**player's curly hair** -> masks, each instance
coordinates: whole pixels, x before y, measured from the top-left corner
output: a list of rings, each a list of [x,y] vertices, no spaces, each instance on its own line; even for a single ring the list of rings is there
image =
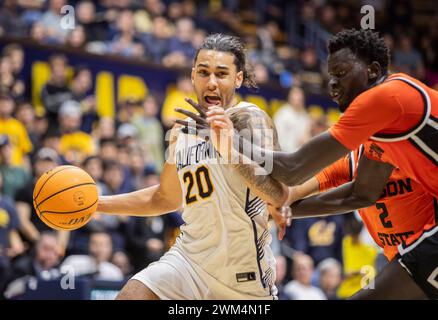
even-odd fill
[[[207,36],[201,45],[197,50],[194,60],[195,62],[201,49],[211,50],[229,53],[233,54],[235,58],[234,63],[236,67],[238,72],[243,70],[243,86],[250,88],[257,89],[258,87],[256,83],[253,69],[247,60],[246,51],[245,47],[241,40],[237,37],[229,35],[225,35],[220,33],[215,33]]]
[[[344,48],[348,48],[357,56],[364,61],[369,64],[376,60],[382,68],[383,73],[386,75],[390,59],[389,54],[389,49],[382,38],[377,33],[370,30],[356,29],[347,29],[349,30],[344,30],[331,37],[328,43],[328,50],[330,54],[332,54]]]

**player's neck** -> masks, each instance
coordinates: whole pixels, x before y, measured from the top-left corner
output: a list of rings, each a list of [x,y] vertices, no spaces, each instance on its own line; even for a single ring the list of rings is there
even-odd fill
[[[387,79],[388,75],[383,75],[377,79],[374,83],[370,85],[369,89],[373,88],[373,87],[377,86],[382,83]]]
[[[225,110],[232,108],[236,106],[237,106],[238,102],[237,98],[235,97],[234,96],[230,103],[226,104],[224,107]]]

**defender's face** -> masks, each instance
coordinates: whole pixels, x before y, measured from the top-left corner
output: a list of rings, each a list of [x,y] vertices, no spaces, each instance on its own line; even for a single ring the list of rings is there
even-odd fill
[[[369,77],[367,65],[361,60],[347,47],[336,52],[328,57],[329,90],[330,95],[334,101],[338,103],[340,111],[343,112],[347,109],[349,105],[359,94],[368,89]]]
[[[199,53],[195,62],[195,65],[192,70],[192,80],[199,104],[206,109],[211,106],[220,106],[226,109],[230,107],[234,98],[235,90],[241,86],[243,79],[243,71],[237,72],[234,62],[235,58],[233,54],[212,50],[206,50],[202,49]]]

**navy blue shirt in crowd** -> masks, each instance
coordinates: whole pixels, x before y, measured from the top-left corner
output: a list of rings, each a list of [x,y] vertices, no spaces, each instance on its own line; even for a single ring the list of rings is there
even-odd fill
[[[19,228],[19,219],[16,212],[12,199],[0,195],[0,257],[6,257],[6,251],[9,246],[9,235],[10,231]]]
[[[323,260],[330,257],[337,259],[342,264],[342,242],[344,231],[344,215],[338,215],[321,218],[314,218],[298,219],[294,220],[292,226],[287,231],[285,237],[286,243],[294,249],[306,253],[312,257],[316,265]]]

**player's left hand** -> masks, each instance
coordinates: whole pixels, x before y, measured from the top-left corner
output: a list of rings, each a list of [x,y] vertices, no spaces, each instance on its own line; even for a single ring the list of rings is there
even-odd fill
[[[269,204],[268,205],[268,210],[274,221],[276,225],[278,230],[278,235],[277,233],[278,238],[280,241],[283,239],[286,232],[286,227],[290,226],[292,221],[292,213],[290,207],[286,206],[280,207],[282,208],[277,208]]]
[[[185,98],[186,103],[187,102],[195,108],[199,113],[197,114],[194,113],[178,107],[174,109],[177,112],[183,114],[183,115],[192,119],[195,121],[195,125],[197,130],[197,134],[199,133],[198,130],[203,131],[201,130],[210,129],[210,126],[207,120],[206,110],[203,108],[198,104],[191,99],[189,98]],[[177,119],[175,122],[187,128],[193,127],[194,124],[188,121],[184,120]]]
[[[209,107],[207,111],[192,100],[188,98],[184,99],[195,108],[200,113],[198,114],[176,107],[175,111],[189,117],[195,121],[196,130],[196,134],[203,137],[208,136],[211,138],[213,144],[223,158],[230,158],[232,147],[234,131],[234,127],[232,122],[226,113],[224,108],[216,106]],[[193,128],[194,124],[184,120],[177,119],[176,123],[180,124],[188,128]]]

